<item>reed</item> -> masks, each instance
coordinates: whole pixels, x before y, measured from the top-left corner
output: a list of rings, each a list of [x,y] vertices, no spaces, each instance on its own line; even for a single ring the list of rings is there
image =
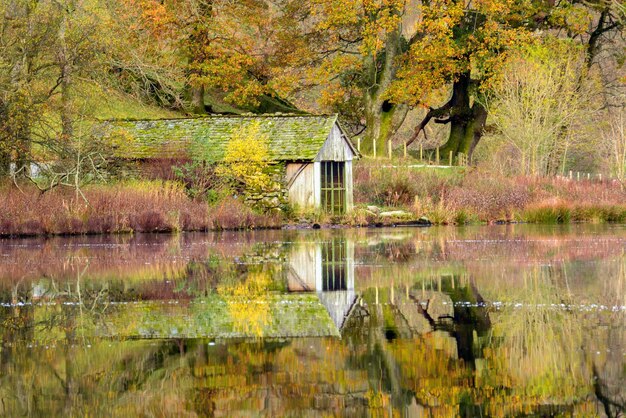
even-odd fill
[[[32,187],[21,187],[21,190],[7,185],[0,188],[0,199],[3,203],[0,209],[0,235],[43,235],[66,234],[122,233],[131,232],[166,232],[186,230],[202,230],[208,228],[208,209],[205,203],[191,201],[180,186],[174,183],[158,181],[117,183],[113,186],[103,185],[88,186],[83,190],[86,200],[69,190],[58,189],[42,194]]]
[[[280,216],[276,214],[272,215],[266,215],[257,213],[247,206],[240,200],[230,197],[223,200],[211,208],[209,214],[209,228],[213,230],[229,230],[280,228],[283,222]]]
[[[449,169],[415,168],[397,164],[393,167],[383,167],[366,162],[355,167],[355,203],[363,205],[375,204],[383,207],[411,209],[416,217],[427,216],[433,223],[450,224],[507,222],[516,221],[540,223],[595,222],[626,222],[626,191],[620,184],[609,181],[574,181],[570,179],[526,176],[508,177],[494,173],[475,169]]]
[[[569,223],[572,219],[572,208],[563,203],[559,203],[555,204],[544,204],[532,205],[526,208],[524,208],[521,214],[521,220],[531,223],[539,223],[554,224]]]

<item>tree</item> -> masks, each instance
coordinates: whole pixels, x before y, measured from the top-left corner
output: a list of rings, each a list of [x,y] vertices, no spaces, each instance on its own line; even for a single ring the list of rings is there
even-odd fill
[[[610,173],[623,183],[626,181],[626,117],[623,109],[621,109],[609,119],[610,125],[603,134],[603,143],[606,150],[607,161]]]
[[[133,16],[136,27],[160,44],[173,49],[180,62],[179,68],[184,72],[184,81],[189,110],[194,113],[206,113],[204,99],[206,93],[222,96],[226,102],[241,108],[265,110],[263,105],[272,100],[277,108],[298,111],[293,105],[283,98],[298,86],[289,75],[290,60],[299,54],[293,54],[292,41],[297,37],[288,35],[297,29],[292,20],[293,9],[287,0],[268,1],[264,0],[247,0],[234,2],[227,0],[167,0],[163,1],[147,0],[126,0],[126,7]]]
[[[54,39],[58,21],[55,17],[54,8],[50,2],[33,2],[22,0],[15,0],[0,4],[0,90],[0,176],[9,174],[11,161],[21,166],[30,159],[31,131],[35,121],[41,113],[42,107],[51,97],[58,87],[55,83],[49,84],[45,81],[53,64],[50,59],[52,51],[51,45]]]
[[[321,103],[323,107],[342,113],[355,134],[364,133],[363,150],[369,153],[383,154],[388,140],[400,126],[409,110],[404,104],[392,102],[389,92],[397,76],[399,58],[406,53],[408,43],[403,28],[403,23],[409,24],[412,19],[406,15],[411,12],[409,3],[401,0],[373,1],[310,0],[305,15],[303,37],[309,52],[299,64],[307,66],[307,83],[322,86]]]
[[[584,118],[586,112],[591,106],[584,93],[579,87],[578,79],[581,69],[585,64],[585,52],[568,42],[556,41],[551,43],[526,48],[513,56],[505,64],[502,75],[492,89],[492,93],[480,104],[491,114],[490,121],[496,130],[515,151],[515,159],[519,165],[517,173],[535,175],[553,175],[564,170],[568,149],[571,142],[578,139],[571,128],[576,121]]]
[[[183,109],[186,105],[184,91],[187,75],[186,39],[190,39],[198,49],[202,48],[203,42],[187,35],[189,14],[196,2],[188,1],[124,0],[110,5],[117,31],[123,35],[117,38],[110,61],[110,72],[107,80],[114,87],[131,95],[141,101],[172,109]]]
[[[526,41],[529,30],[519,21],[533,12],[530,7],[494,1],[469,2],[454,0],[438,0],[419,3],[400,1],[366,1],[310,0],[310,24],[315,30],[307,34],[315,57],[308,65],[319,61],[314,79],[319,83],[325,82],[325,91],[321,94],[326,106],[342,111],[353,108],[346,113],[354,115],[365,114],[360,120],[353,120],[351,124],[364,130],[364,150],[381,154],[388,142],[404,122],[410,108],[431,106],[445,87],[452,85],[452,96],[443,106],[431,110],[418,127],[412,141],[419,135],[431,120],[452,125],[450,138],[443,150],[469,153],[481,135],[486,118],[486,111],[481,105],[474,105],[473,96],[497,69],[504,55],[511,45]]]
[[[226,148],[224,160],[216,171],[233,192],[247,194],[261,193],[272,186],[272,181],[267,171],[269,164],[268,136],[261,132],[260,123],[256,122],[234,132]]]
[[[442,155],[463,153],[471,156],[486,127],[488,112],[482,104],[484,96],[501,70],[511,50],[537,40],[539,30],[571,38],[584,44],[588,52],[588,67],[597,58],[603,41],[622,28],[624,8],[619,2],[602,0],[591,2],[569,1],[556,3],[549,1],[528,2],[483,0],[475,2],[452,0],[425,1],[421,3],[393,1],[367,1],[309,0],[310,15],[307,26],[316,29],[306,33],[316,58],[307,65],[317,62],[316,81],[326,86],[322,97],[327,106],[361,118],[351,122],[365,130],[365,152],[378,148],[378,155],[406,118],[408,109],[424,107],[429,110],[420,122],[408,121],[416,126],[409,144],[425,131],[426,126],[433,121],[450,127],[448,141],[439,148]],[[446,100],[441,104],[442,91],[449,91]]]
[[[411,47],[399,78],[394,100],[402,100],[415,105],[428,106],[428,112],[416,128],[408,143],[412,143],[431,121],[451,126],[447,142],[440,147],[440,155],[447,155],[450,151],[455,155],[462,153],[470,157],[482,136],[487,118],[487,111],[480,100],[495,74],[499,71],[511,48],[530,42],[530,22],[537,8],[525,3],[488,1],[470,3],[455,1],[432,2],[425,7],[423,19],[419,27],[421,35]],[[432,91],[451,85],[452,93],[442,106],[432,107]]]
[[[81,97],[77,96],[79,81],[86,82],[100,79],[108,61],[104,58],[110,50],[108,41],[111,37],[108,11],[100,0],[15,0],[0,7],[0,25],[3,35],[0,47],[0,147],[0,173],[7,175],[11,161],[15,164],[16,171],[28,172],[28,168],[33,159],[33,151],[52,159],[59,158],[58,151],[71,147],[75,134],[75,126],[79,119],[84,119],[89,110],[80,106]]]

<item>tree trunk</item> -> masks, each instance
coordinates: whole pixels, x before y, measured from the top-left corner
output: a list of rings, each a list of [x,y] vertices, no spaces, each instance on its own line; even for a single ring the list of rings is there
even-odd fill
[[[74,133],[71,90],[72,88],[72,65],[70,61],[70,52],[68,49],[66,41],[66,34],[69,16],[67,10],[62,10],[63,18],[59,30],[59,34],[60,48],[58,52],[58,64],[60,72],[61,104],[61,110],[60,114],[61,120],[62,136],[64,140],[69,140],[73,138]]]
[[[0,179],[4,177],[7,177],[10,173],[10,163],[11,161],[9,152],[2,150],[0,150]]]
[[[205,108],[204,98],[205,92],[204,86],[200,85],[198,86],[191,86],[190,89],[191,111],[196,114],[202,114],[206,113]]]
[[[388,142],[399,128],[408,112],[408,107],[391,103],[386,98],[386,94],[395,76],[397,55],[401,52],[401,35],[399,31],[388,34],[382,62],[378,62],[376,57],[369,57],[364,64],[368,75],[368,85],[364,90],[366,129],[362,144],[362,152],[369,155],[383,156],[387,154]]]
[[[204,47],[212,41],[203,23],[205,19],[211,19],[213,11],[213,0],[205,0],[195,4],[198,8],[195,18],[196,20],[191,23],[191,31],[190,36],[186,44],[189,63],[187,93],[187,97],[190,103],[190,112],[197,114],[206,114],[204,98],[205,94],[205,86],[193,80],[202,76],[201,71],[196,68],[208,59],[207,53]]]
[[[0,132],[2,132],[0,139],[0,180],[4,177],[8,177],[10,174],[11,152],[10,141],[10,135],[8,134],[7,111],[6,106],[0,103]]]
[[[404,106],[400,106],[383,101],[378,100],[374,97],[367,95],[366,98],[365,115],[367,128],[365,133],[362,150],[365,154],[371,155],[375,155],[379,157],[387,155],[387,144],[399,127],[404,116],[408,110]]]
[[[74,123],[72,111],[71,82],[72,84],[71,75],[71,66],[66,63],[62,63],[61,80],[61,115],[62,137],[66,140],[72,139],[74,135]]]
[[[470,102],[470,72],[462,74],[453,84],[453,92],[452,97],[449,103],[449,120],[444,121],[451,124],[449,137],[447,142],[439,148],[439,153],[442,158],[446,158],[452,152],[453,156],[457,156],[461,153],[466,155],[470,161],[474,150],[481,138],[486,124],[487,116],[487,111],[483,105],[476,101],[472,105]]]
[[[19,170],[21,175],[30,175],[30,168],[32,160],[31,150],[30,127],[26,124],[17,128],[16,137],[16,147],[17,149],[15,163],[15,167],[16,171]]]

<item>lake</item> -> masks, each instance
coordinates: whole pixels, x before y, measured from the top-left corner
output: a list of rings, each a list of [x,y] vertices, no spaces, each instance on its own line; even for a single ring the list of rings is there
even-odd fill
[[[558,226],[505,225],[495,226],[298,231],[270,231],[161,235],[69,237],[0,240],[0,415],[5,416],[262,416],[437,417],[460,416],[624,416],[626,397],[626,225],[580,225]]]

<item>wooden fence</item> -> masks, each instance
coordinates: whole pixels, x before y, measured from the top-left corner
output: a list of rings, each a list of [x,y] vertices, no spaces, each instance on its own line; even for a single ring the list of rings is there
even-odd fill
[[[440,151],[437,147],[433,152],[425,151],[422,144],[420,144],[419,151],[419,161],[423,162],[424,165],[446,167],[453,166],[465,166],[469,165],[469,160],[467,154],[459,153],[456,157],[456,162],[452,150],[445,156],[440,156]],[[386,155],[378,157],[376,147],[373,148],[373,155],[366,155],[367,157],[376,158],[384,158],[393,159],[393,150],[392,143],[389,139],[387,142],[387,151]],[[407,144],[405,141],[402,148],[402,155],[405,159],[408,157]],[[361,138],[357,138],[357,150],[362,154],[361,145]]]
[[[419,158],[420,164],[414,164],[406,165],[407,168],[415,168],[430,167],[434,168],[463,167],[469,166],[470,162],[468,157],[465,153],[460,153],[454,158],[452,150],[444,159],[440,154],[439,149],[425,151],[422,144],[419,145]],[[571,170],[564,175],[559,174],[552,177],[574,181],[596,181],[600,182],[604,181],[621,182],[617,177],[609,177],[605,176],[601,173],[595,173],[575,171]],[[383,156],[378,157],[374,147],[373,155],[366,155],[367,157],[393,159],[393,150],[391,141],[387,141],[387,154]],[[408,158],[407,145],[405,141],[402,148],[402,157]],[[361,154],[361,138],[357,138],[357,149]],[[385,167],[396,167],[394,166],[382,166]]]

